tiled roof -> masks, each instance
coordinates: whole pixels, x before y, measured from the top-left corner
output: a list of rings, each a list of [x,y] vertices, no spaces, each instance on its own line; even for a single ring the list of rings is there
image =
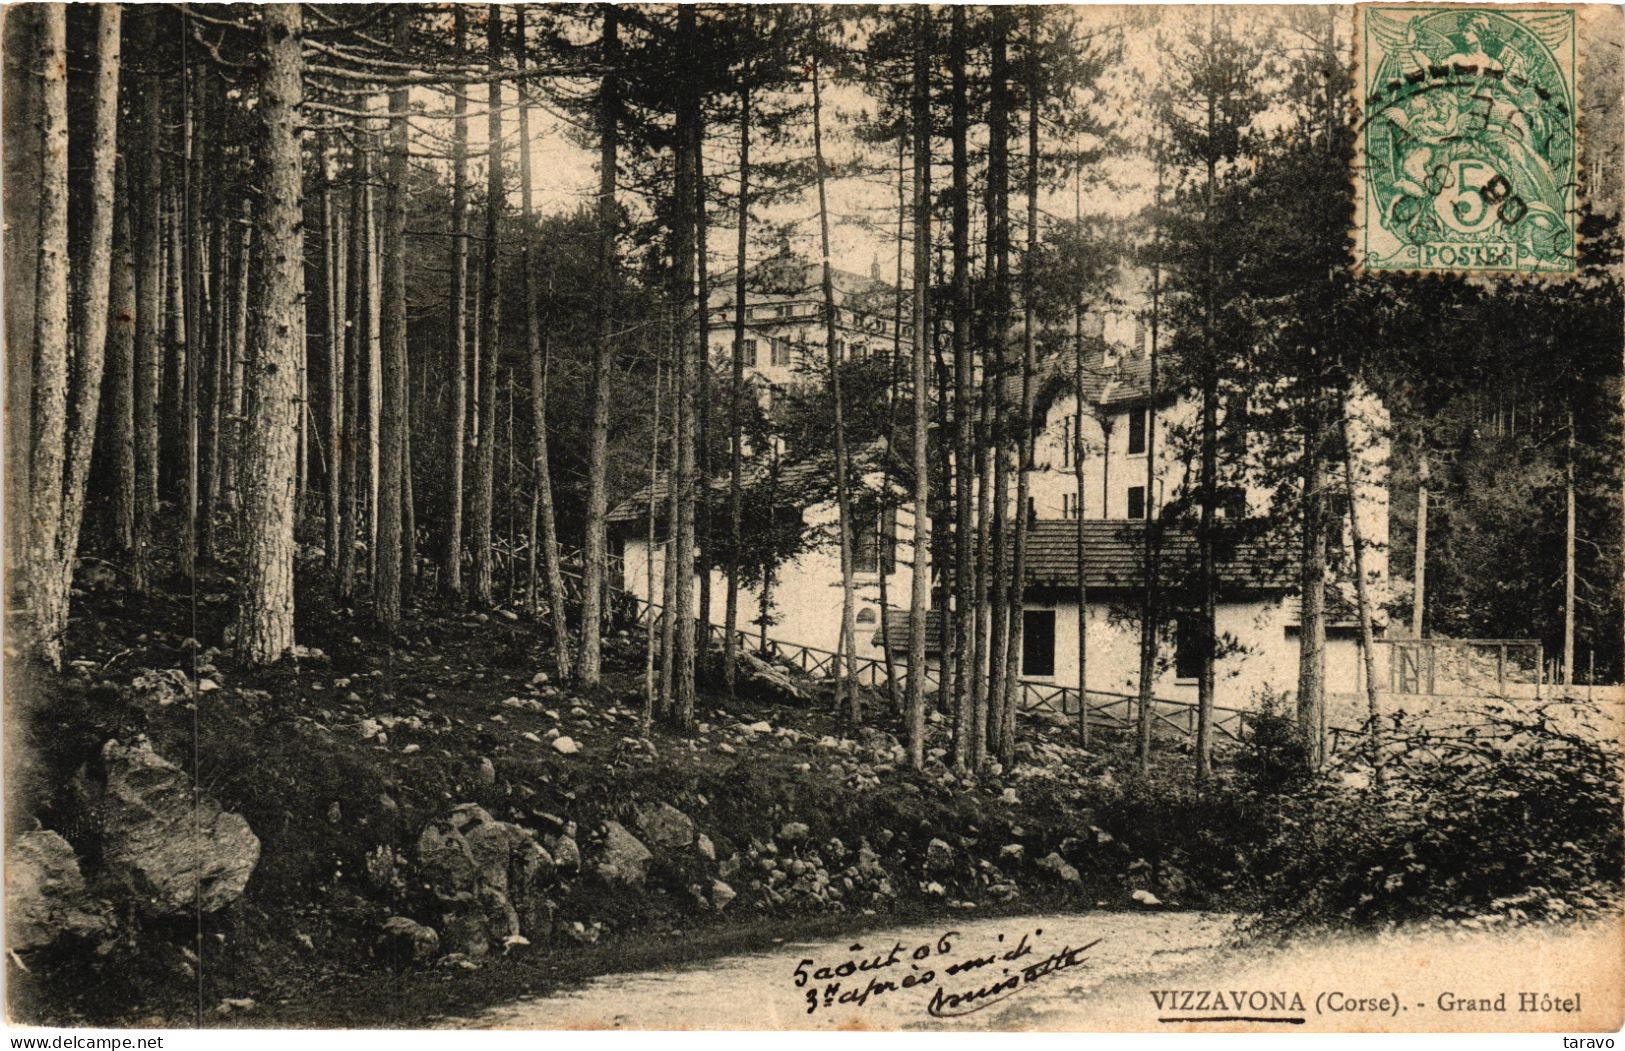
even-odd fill
[[[1084,520],[1085,582],[1090,589],[1139,589],[1144,586],[1145,522],[1128,520]],[[1225,592],[1291,589],[1296,583],[1290,558],[1264,540],[1220,537],[1216,542],[1219,586]],[[1028,587],[1077,588],[1077,521],[1068,520],[1039,520],[1029,527],[1026,574]],[[1200,549],[1193,529],[1184,526],[1164,527],[1159,544],[1159,578],[1163,587],[1174,588],[1195,580]]]
[[[1144,522],[1122,520],[1084,520],[1085,578],[1088,589],[1104,591],[1140,590],[1144,587]],[[1295,569],[1289,554],[1260,539],[1226,540],[1218,540],[1217,565],[1221,596],[1295,590]],[[1028,588],[1077,588],[1077,522],[1073,520],[1040,520],[1029,526],[1026,573]],[[1187,527],[1166,527],[1159,546],[1158,577],[1161,588],[1171,590],[1192,586],[1197,578],[1199,547],[1193,530]],[[893,649],[907,644],[908,610],[887,611]],[[933,610],[927,621],[928,648],[935,652],[940,645],[941,613]]]

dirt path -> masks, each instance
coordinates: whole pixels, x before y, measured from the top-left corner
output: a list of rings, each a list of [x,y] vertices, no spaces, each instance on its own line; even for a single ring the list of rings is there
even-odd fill
[[[1147,911],[982,919],[879,931],[848,941],[785,944],[678,970],[604,976],[578,989],[514,1003],[453,1024],[461,1027],[687,1029],[1086,1030],[1615,1031],[1625,1015],[1621,920],[1616,916],[1582,925],[1494,931],[1441,929],[1298,939],[1283,946],[1233,949],[1231,916]]]
[[[1203,962],[1219,952],[1233,926],[1230,917],[1175,912],[1103,913],[972,920],[878,931],[847,941],[784,944],[767,951],[727,957],[682,970],[606,976],[575,990],[504,1006],[460,1024],[484,1027],[679,1029],[869,1028],[890,1029],[1030,1028],[1038,1015],[1083,1000],[1092,989],[1113,978],[1164,973]],[[955,1004],[949,997],[1013,980],[1023,987]],[[875,964],[892,957],[896,962],[843,975],[845,962]],[[962,1018],[935,1017],[930,1011],[934,996],[941,1014],[958,1014],[988,1003]],[[948,974],[961,964],[992,956],[992,962]],[[808,993],[815,993],[818,1006],[809,1012]]]

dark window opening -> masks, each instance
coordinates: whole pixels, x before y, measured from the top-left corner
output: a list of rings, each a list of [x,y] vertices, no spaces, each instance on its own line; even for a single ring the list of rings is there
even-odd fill
[[[1128,488],[1127,495],[1127,517],[1132,520],[1137,520],[1146,517],[1147,512],[1144,486],[1133,486]]]
[[[1146,450],[1147,438],[1147,410],[1142,407],[1130,409],[1129,417],[1128,454],[1133,455],[1144,454]]]
[[[1198,617],[1191,616],[1179,618],[1176,622],[1175,657],[1175,667],[1176,677],[1180,679],[1198,679],[1202,669],[1202,644],[1203,636],[1202,625]]]
[[[1021,674],[1029,676],[1051,676],[1055,674],[1055,612],[1051,610],[1027,610],[1023,612],[1022,633],[1022,653]]]
[[[757,362],[757,344],[755,339],[746,339],[741,342],[741,356],[742,362],[745,366],[752,367],[756,366]]]

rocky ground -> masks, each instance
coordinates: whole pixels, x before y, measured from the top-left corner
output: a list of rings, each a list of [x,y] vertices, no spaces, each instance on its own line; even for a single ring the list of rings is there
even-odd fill
[[[872,725],[846,729],[831,713],[825,686],[778,667],[756,666],[734,700],[713,683],[702,695],[694,733],[642,728],[642,631],[618,628],[607,639],[605,685],[589,692],[555,682],[536,626],[513,609],[471,614],[425,605],[391,638],[375,637],[313,584],[301,595],[298,655],[270,672],[241,673],[228,658],[229,578],[204,575],[195,610],[178,591],[135,606],[112,575],[85,578],[62,675],[40,673],[8,689],[11,829],[8,901],[14,917],[10,974],[14,1018],[51,1022],[284,1024],[334,1019],[401,1024],[606,969],[724,949],[772,930],[849,930],[899,917],[1022,910],[1212,904],[1228,873],[1188,880],[1180,857],[1111,803],[1117,745],[1077,748],[1071,727],[1024,721],[1015,769],[960,781],[944,765],[947,729],[934,713],[927,770],[908,770],[885,698],[871,697]]]

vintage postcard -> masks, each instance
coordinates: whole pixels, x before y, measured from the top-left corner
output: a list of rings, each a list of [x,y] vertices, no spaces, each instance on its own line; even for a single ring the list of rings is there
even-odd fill
[[[10,1028],[45,1047],[155,1048],[175,1030],[424,1030],[593,1030],[1540,1033],[1603,1049],[1625,1022],[1624,696],[1625,22],[1618,7],[1561,4],[1077,5],[20,3],[3,7],[5,1013]]]

